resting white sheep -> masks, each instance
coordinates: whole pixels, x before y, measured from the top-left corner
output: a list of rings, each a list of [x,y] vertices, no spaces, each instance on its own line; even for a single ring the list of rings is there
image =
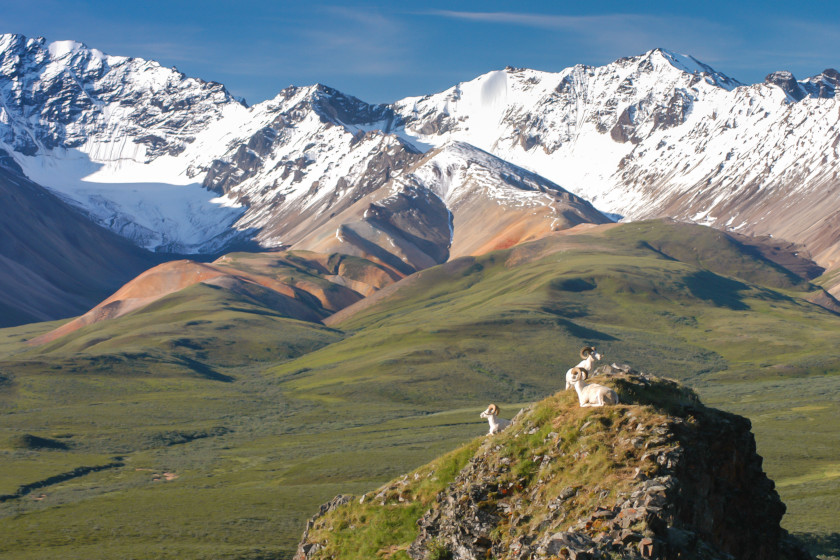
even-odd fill
[[[571,380],[579,398],[580,407],[603,406],[606,404],[613,405],[619,404],[619,398],[617,393],[611,388],[597,384],[584,384],[584,380],[588,377],[588,371],[580,367],[576,367],[571,370],[572,373]]]
[[[498,418],[499,409],[496,404],[490,404],[486,410],[480,414],[480,418],[487,418],[489,423],[489,428],[488,436],[499,432],[503,430],[511,424],[511,421],[506,419]]]
[[[566,380],[565,391],[574,386],[571,380],[572,372],[575,368],[583,368],[588,371],[592,371],[595,360],[599,360],[603,357],[598,353],[594,347],[585,347],[580,350],[580,355],[583,360],[575,366],[566,372]]]

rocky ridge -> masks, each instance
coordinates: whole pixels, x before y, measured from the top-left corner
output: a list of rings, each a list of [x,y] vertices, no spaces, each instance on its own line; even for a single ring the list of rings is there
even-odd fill
[[[549,558],[594,559],[602,558],[655,559],[699,558],[706,559],[806,559],[812,557],[778,525],[786,509],[762,468],[748,419],[702,406],[694,393],[677,383],[632,371],[628,366],[602,366],[598,380],[618,390],[622,406],[582,409],[571,391],[559,393],[519,413],[505,432],[474,442],[448,480],[441,462],[420,469],[361,497],[340,496],[325,506],[309,523],[295,559],[346,558],[336,551],[352,548],[353,539],[365,539],[361,524],[377,518],[373,512],[384,508],[386,517],[397,518],[410,507],[419,514],[412,542],[389,543],[379,551],[416,559],[526,559]],[[434,494],[423,488],[434,480],[440,490]]]

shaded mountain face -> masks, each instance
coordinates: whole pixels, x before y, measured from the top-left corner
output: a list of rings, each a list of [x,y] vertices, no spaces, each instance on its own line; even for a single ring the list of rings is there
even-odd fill
[[[93,223],[89,219],[45,189],[16,173],[0,167],[0,251],[0,326],[9,326],[30,322],[50,320],[76,315],[89,309],[135,275],[159,261],[156,256],[136,247],[127,240]]]

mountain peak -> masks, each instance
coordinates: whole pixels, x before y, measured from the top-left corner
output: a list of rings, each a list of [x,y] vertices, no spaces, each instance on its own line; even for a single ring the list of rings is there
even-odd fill
[[[80,50],[89,50],[85,44],[71,40],[62,40],[60,41],[55,41],[49,44],[48,50],[52,58],[61,58],[66,56],[69,54],[74,54]]]
[[[817,75],[804,80],[798,81],[790,71],[777,71],[767,75],[765,79],[765,84],[779,87],[786,95],[789,102],[799,102],[807,97],[814,98],[834,98],[837,88],[840,84],[840,73],[830,68]]]
[[[393,118],[393,112],[388,106],[379,104],[370,104],[330,86],[318,83],[297,91],[302,91],[312,108],[319,116],[335,124],[348,126],[352,127],[380,122]]]
[[[651,61],[655,67],[661,67],[662,64],[666,64],[683,72],[696,76],[702,76],[710,85],[714,85],[727,90],[731,90],[744,84],[716,70],[692,56],[678,53],[662,48],[655,48],[635,58],[643,60]]]

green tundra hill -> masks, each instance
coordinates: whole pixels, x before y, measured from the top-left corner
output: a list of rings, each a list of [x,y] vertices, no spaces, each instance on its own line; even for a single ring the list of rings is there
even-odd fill
[[[245,293],[198,283],[125,316],[90,325],[38,348],[25,343],[61,324],[32,324],[0,331],[0,558],[291,558],[307,519],[335,494],[367,492],[486,432],[486,423],[477,416],[491,401],[500,405],[504,417],[563,388],[565,370],[577,363],[580,346],[595,345],[606,363],[617,360],[652,374],[678,379],[696,390],[707,404],[749,417],[766,470],[789,509],[781,524],[820,552],[838,554],[840,351],[836,345],[840,316],[811,302],[825,296],[818,279],[800,278],[749,247],[709,228],[657,221],[603,227],[550,237],[474,258],[461,258],[410,276],[318,323],[289,318],[265,293]],[[328,278],[334,271],[315,267],[306,274]]]

